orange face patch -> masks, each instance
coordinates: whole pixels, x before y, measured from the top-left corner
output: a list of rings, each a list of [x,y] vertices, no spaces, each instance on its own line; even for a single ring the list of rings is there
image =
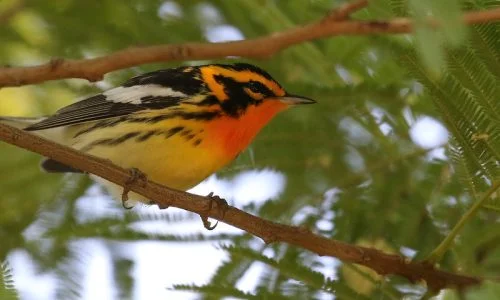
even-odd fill
[[[227,94],[224,90],[224,85],[220,83],[216,80],[215,76],[222,76],[233,79],[234,81],[243,83],[252,81],[256,81],[262,83],[272,91],[277,96],[284,96],[286,93],[276,82],[256,73],[249,70],[245,70],[241,71],[228,69],[217,66],[207,66],[200,68],[202,79],[207,85],[216,97],[221,101],[228,100],[229,96]],[[251,96],[253,94],[248,94]]]
[[[228,157],[233,158],[246,148],[251,142],[260,130],[278,113],[289,106],[279,101],[264,101],[261,105],[249,107],[245,113],[240,118],[234,118],[223,116],[205,124],[205,130],[208,136],[205,140],[215,148],[222,152],[224,157]]]

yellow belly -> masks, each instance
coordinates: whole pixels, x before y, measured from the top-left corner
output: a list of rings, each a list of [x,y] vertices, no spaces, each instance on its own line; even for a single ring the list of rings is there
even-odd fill
[[[183,128],[190,128],[191,132],[196,132],[196,136],[190,138],[185,134],[177,133],[169,137],[165,134],[151,136],[145,141],[139,141],[141,134],[116,145],[96,145],[89,147],[89,141],[117,138],[125,132],[138,132],[137,124],[127,124],[121,125],[119,135],[116,128],[102,128],[74,138],[74,133],[86,127],[73,128],[66,135],[72,137],[72,147],[98,157],[104,158],[125,169],[136,168],[147,175],[148,179],[172,188],[180,190],[186,190],[196,185],[231,161],[234,157],[228,157],[205,138],[205,133],[200,129],[193,129],[201,126],[193,122],[192,124],[185,124]],[[100,179],[114,196],[121,200],[122,188]],[[128,198],[135,201],[150,202],[139,195],[131,193]],[[144,127],[149,131],[155,129]],[[142,135],[148,131],[142,131]]]

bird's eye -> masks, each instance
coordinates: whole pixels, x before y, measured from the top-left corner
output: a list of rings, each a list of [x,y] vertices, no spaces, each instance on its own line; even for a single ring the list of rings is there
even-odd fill
[[[252,92],[257,93],[261,93],[266,90],[262,83],[255,81],[250,81],[247,85],[247,86]]]

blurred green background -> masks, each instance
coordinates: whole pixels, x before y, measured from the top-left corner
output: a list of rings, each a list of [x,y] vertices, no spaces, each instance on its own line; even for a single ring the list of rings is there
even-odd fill
[[[461,10],[477,10],[500,7],[500,0],[373,0],[368,7],[354,14],[353,18],[371,20],[410,16],[416,21],[415,34],[332,37],[288,48],[267,60],[257,61],[236,58],[151,64],[113,72],[96,84],[77,79],[53,81],[31,86],[0,89],[0,115],[32,116],[49,114],[79,98],[107,89],[141,72],[185,64],[243,61],[259,65],[273,75],[289,92],[317,99],[318,104],[284,112],[262,131],[251,147],[232,164],[197,190],[201,192],[213,191],[227,198],[231,204],[267,219],[307,227],[318,234],[420,259],[425,258],[475,200],[479,199],[500,174],[500,88],[500,28],[498,23],[465,26],[460,22]],[[267,245],[245,233],[221,225],[213,232],[205,231],[195,215],[176,210],[159,212],[153,207],[125,211],[84,176],[43,174],[39,169],[39,156],[2,143],[0,149],[0,252],[4,277],[0,290],[0,299],[166,299],[218,299],[226,296],[257,299],[399,299],[406,296],[418,298],[426,292],[425,285],[410,283],[400,277],[380,278],[368,270],[282,244]],[[213,42],[257,37],[317,20],[346,1],[308,0],[163,1],[147,0],[57,0],[0,0],[0,65],[20,66],[40,64],[54,58],[92,58],[131,46],[206,41]],[[498,278],[500,267],[500,205],[497,192],[473,219],[466,224],[455,245],[439,264],[445,270],[489,278]],[[500,285],[486,284],[464,295],[469,299],[500,299]],[[429,28],[423,20],[432,14],[444,25],[438,29]],[[456,292],[446,291],[439,298],[458,299]],[[166,262],[163,269],[161,259],[179,262],[175,267]],[[144,261],[158,260],[158,266]],[[94,278],[101,270],[102,280]]]

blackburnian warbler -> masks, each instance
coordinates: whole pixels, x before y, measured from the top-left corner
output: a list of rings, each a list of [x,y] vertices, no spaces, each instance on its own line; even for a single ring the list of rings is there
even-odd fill
[[[292,105],[316,103],[311,99],[288,94],[268,73],[253,65],[240,63],[231,65],[216,64],[182,67],[155,71],[132,78],[120,86],[75,103],[61,109],[51,116],[33,119],[5,117],[0,120],[36,133],[44,137],[86,153],[109,160],[119,166],[129,169],[135,168],[146,174],[149,179],[175,189],[186,190],[194,186],[230,162],[249,145],[258,132],[279,112]],[[79,172],[52,159],[46,159],[41,165],[47,172]],[[122,189],[106,181],[112,193],[119,193]],[[131,200],[147,202],[142,196],[133,193]]]

